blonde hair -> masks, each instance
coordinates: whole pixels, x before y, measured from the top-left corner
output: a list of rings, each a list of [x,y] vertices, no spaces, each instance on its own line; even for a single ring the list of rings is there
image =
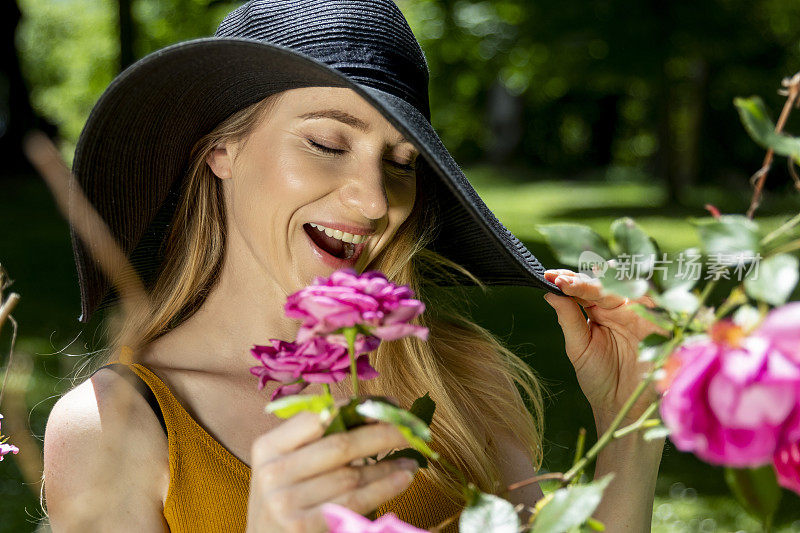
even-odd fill
[[[426,312],[414,321],[431,329],[427,343],[413,336],[382,344],[370,357],[380,377],[363,382],[363,393],[393,396],[407,409],[416,398],[427,393],[437,403],[432,425],[432,446],[484,491],[499,491],[498,447],[491,437],[499,428],[514,436],[527,453],[536,471],[542,465],[543,413],[543,385],[535,372],[488,331],[463,314],[455,304],[451,308],[439,298],[434,306],[425,298],[434,282],[465,276],[486,291],[485,286],[466,269],[426,247],[436,233],[436,219],[423,187],[417,187],[417,197],[411,213],[382,252],[365,269],[381,271],[395,284],[407,284],[428,304]],[[195,143],[191,156],[191,165],[166,243],[165,262],[151,290],[149,308],[130,314],[115,326],[103,366],[126,345],[136,351],[180,324],[199,308],[219,277],[225,246],[225,216],[221,180],[214,178],[205,158],[221,141],[246,141],[250,132],[281,98],[280,92],[235,113]],[[459,501],[461,492],[457,480],[435,461],[421,473],[447,495]]]

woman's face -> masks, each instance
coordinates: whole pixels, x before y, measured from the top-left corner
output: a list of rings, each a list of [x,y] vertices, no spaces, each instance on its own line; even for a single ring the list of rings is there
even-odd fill
[[[219,145],[206,159],[212,170],[222,180],[227,212],[227,247],[238,273],[269,276],[288,294],[308,284],[317,276],[327,276],[338,268],[352,267],[360,272],[387,244],[412,210],[416,189],[416,176],[413,168],[417,152],[383,116],[355,92],[346,88],[310,87],[286,91],[245,142]],[[252,269],[242,265],[256,265]]]

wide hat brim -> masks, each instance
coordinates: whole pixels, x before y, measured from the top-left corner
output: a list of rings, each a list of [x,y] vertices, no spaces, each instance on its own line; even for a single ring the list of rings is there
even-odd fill
[[[464,266],[487,285],[535,286],[562,296],[564,292],[543,277],[545,269],[536,257],[495,217],[475,191],[427,119],[414,105],[388,92],[356,82],[339,71],[297,50],[252,39],[227,37],[207,37],[177,43],[147,55],[117,76],[94,106],[78,140],[72,169],[77,181],[128,256],[138,275],[147,283],[152,282],[163,261],[161,246],[168,230],[194,143],[233,113],[276,92],[301,87],[319,86],[351,88],[375,108],[420,151],[419,171],[428,178],[419,186],[430,187],[438,204],[440,225],[438,236],[428,247]],[[81,241],[73,229],[71,233],[83,305],[79,321],[87,323],[95,311],[112,303],[117,298],[91,252],[92,244]],[[71,216],[86,216],[72,208]]]

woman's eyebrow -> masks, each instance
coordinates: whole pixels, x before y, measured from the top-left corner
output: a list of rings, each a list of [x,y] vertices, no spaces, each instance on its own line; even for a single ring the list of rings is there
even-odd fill
[[[371,129],[369,124],[361,119],[347,112],[337,109],[327,109],[314,111],[301,114],[296,118],[307,119],[327,118],[339,121],[363,132],[368,133]],[[397,144],[407,143],[412,144],[405,137],[401,136]]]

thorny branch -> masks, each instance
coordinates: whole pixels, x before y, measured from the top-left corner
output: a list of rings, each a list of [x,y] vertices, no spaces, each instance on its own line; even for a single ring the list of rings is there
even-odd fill
[[[796,107],[800,106],[800,101],[797,99],[800,94],[800,72],[789,78],[782,79],[782,85],[785,89],[778,91],[780,95],[788,96],[778,121],[775,128],[775,133],[780,133],[783,129],[793,106]],[[767,152],[761,168],[750,178],[750,181],[755,187],[751,202],[746,214],[747,218],[752,219],[756,208],[760,205],[761,195],[765,181],[771,167],[774,157],[774,151],[770,148]],[[795,181],[796,185],[800,183],[800,179],[795,171],[790,157],[789,167],[790,173]]]

